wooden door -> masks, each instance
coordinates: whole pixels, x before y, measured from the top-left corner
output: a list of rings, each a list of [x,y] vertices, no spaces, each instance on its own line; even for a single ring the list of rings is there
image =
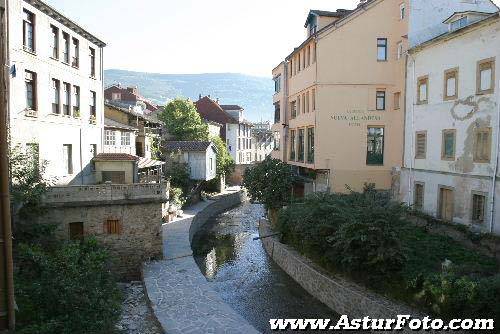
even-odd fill
[[[453,191],[450,189],[444,188],[440,188],[440,193],[439,218],[445,221],[452,222],[453,218],[453,206],[454,200]]]
[[[69,224],[69,234],[70,240],[82,240],[84,235],[83,222],[75,222]]]

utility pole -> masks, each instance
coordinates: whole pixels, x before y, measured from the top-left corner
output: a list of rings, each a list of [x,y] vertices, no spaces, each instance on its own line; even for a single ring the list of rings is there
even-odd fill
[[[9,83],[7,78],[9,74],[8,49],[8,0],[0,0],[0,64],[1,68],[0,75],[0,330],[8,329],[15,330],[15,310],[13,269],[12,246],[12,235],[10,205],[9,190],[8,138],[8,115]]]

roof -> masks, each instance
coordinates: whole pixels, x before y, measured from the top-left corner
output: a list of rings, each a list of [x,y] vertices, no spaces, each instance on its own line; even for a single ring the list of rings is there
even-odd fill
[[[169,141],[165,143],[165,149],[168,151],[178,151],[176,150],[184,151],[203,152],[207,150],[210,145],[213,144],[209,141]]]
[[[39,0],[23,0],[62,24],[76,32],[96,45],[100,47],[105,47],[106,45],[103,41],[98,38],[64,15],[51,6]]]
[[[329,17],[340,18],[348,14],[353,11],[352,10],[342,9],[337,9],[335,12],[322,10],[310,10],[305,23],[304,28],[305,26],[306,28],[309,23],[311,16],[322,16]]]
[[[495,13],[491,14],[485,18],[465,26],[465,27],[444,33],[420,44],[415,46],[409,50],[409,53],[414,53],[442,40],[449,39],[459,36],[462,33],[481,25],[482,24],[490,22],[488,21],[493,21],[500,18],[500,11]]]
[[[155,103],[139,94],[138,88],[134,86],[123,87],[119,84],[113,84],[106,87],[104,91],[105,98],[112,101],[112,93],[120,93],[120,100],[115,100],[118,102],[125,102],[134,103],[141,102],[145,104],[146,110],[151,111],[156,111],[159,107]]]
[[[472,11],[462,11],[460,12],[454,12],[454,13],[442,22],[446,24],[451,23],[456,16],[461,16],[469,14],[474,14],[480,16],[489,16],[493,13],[484,12]]]
[[[141,118],[149,122],[154,123],[160,124],[162,123],[158,120],[156,115],[152,115],[152,116],[135,112],[130,108],[125,107],[119,103],[121,101],[111,101],[105,100],[104,106],[126,113],[133,116]]]
[[[237,105],[220,105],[220,107],[224,110],[229,111],[240,110],[244,110],[241,106]]]
[[[139,158],[133,155],[128,154],[124,153],[101,153],[99,154],[92,159],[95,161],[137,161]]]
[[[221,107],[218,103],[207,96],[205,96],[195,102],[195,105],[199,114],[200,114],[203,119],[211,121],[216,122],[223,125],[228,123],[233,124],[238,124],[238,120],[237,120],[230,115],[223,109]]]
[[[147,158],[140,157],[138,161],[138,168],[140,169],[147,168],[164,165],[165,163],[165,162]]]
[[[112,128],[126,130],[134,131],[138,131],[138,128],[125,124],[124,124],[108,118],[105,118],[104,121],[104,127],[107,128]]]

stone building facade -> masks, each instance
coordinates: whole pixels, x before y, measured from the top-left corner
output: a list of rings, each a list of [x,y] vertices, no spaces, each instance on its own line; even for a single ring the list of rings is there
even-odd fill
[[[107,184],[105,185],[65,187],[55,187],[49,189],[44,201],[48,209],[47,214],[40,218],[38,222],[57,225],[56,236],[64,240],[73,240],[92,236],[109,251],[112,259],[111,269],[121,281],[139,280],[142,265],[145,261],[162,258],[162,217],[167,214],[168,204],[168,184],[147,184],[115,185]]]

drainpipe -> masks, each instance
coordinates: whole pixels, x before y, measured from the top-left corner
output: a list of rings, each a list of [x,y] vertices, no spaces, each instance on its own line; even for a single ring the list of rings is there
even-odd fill
[[[12,232],[9,189],[8,138],[9,83],[8,74],[9,65],[8,42],[8,17],[9,9],[7,1],[0,0],[0,105],[0,215],[0,281],[2,284],[0,287],[1,300],[0,307],[0,330],[6,329],[15,330],[15,305],[12,248]]]
[[[495,212],[495,200],[496,186],[496,182],[498,167],[499,150],[500,140],[500,132],[499,134],[500,128],[500,89],[497,88],[497,95],[498,93],[497,102],[497,115],[496,138],[495,152],[494,165],[491,190],[491,201],[490,216],[490,220],[489,233],[493,233],[494,222]],[[500,87],[500,79],[497,87]]]
[[[414,138],[414,110],[416,102],[416,91],[415,93],[416,88],[415,84],[416,76],[416,62],[414,58],[408,52],[408,56],[411,60],[413,64],[412,73],[412,83],[411,87],[412,87],[411,112],[411,122],[410,129],[411,127],[410,140],[410,160],[408,182],[408,202],[413,204],[412,197],[413,190],[412,183],[412,179],[414,178],[413,174],[413,170],[415,159],[414,145],[415,147]]]

